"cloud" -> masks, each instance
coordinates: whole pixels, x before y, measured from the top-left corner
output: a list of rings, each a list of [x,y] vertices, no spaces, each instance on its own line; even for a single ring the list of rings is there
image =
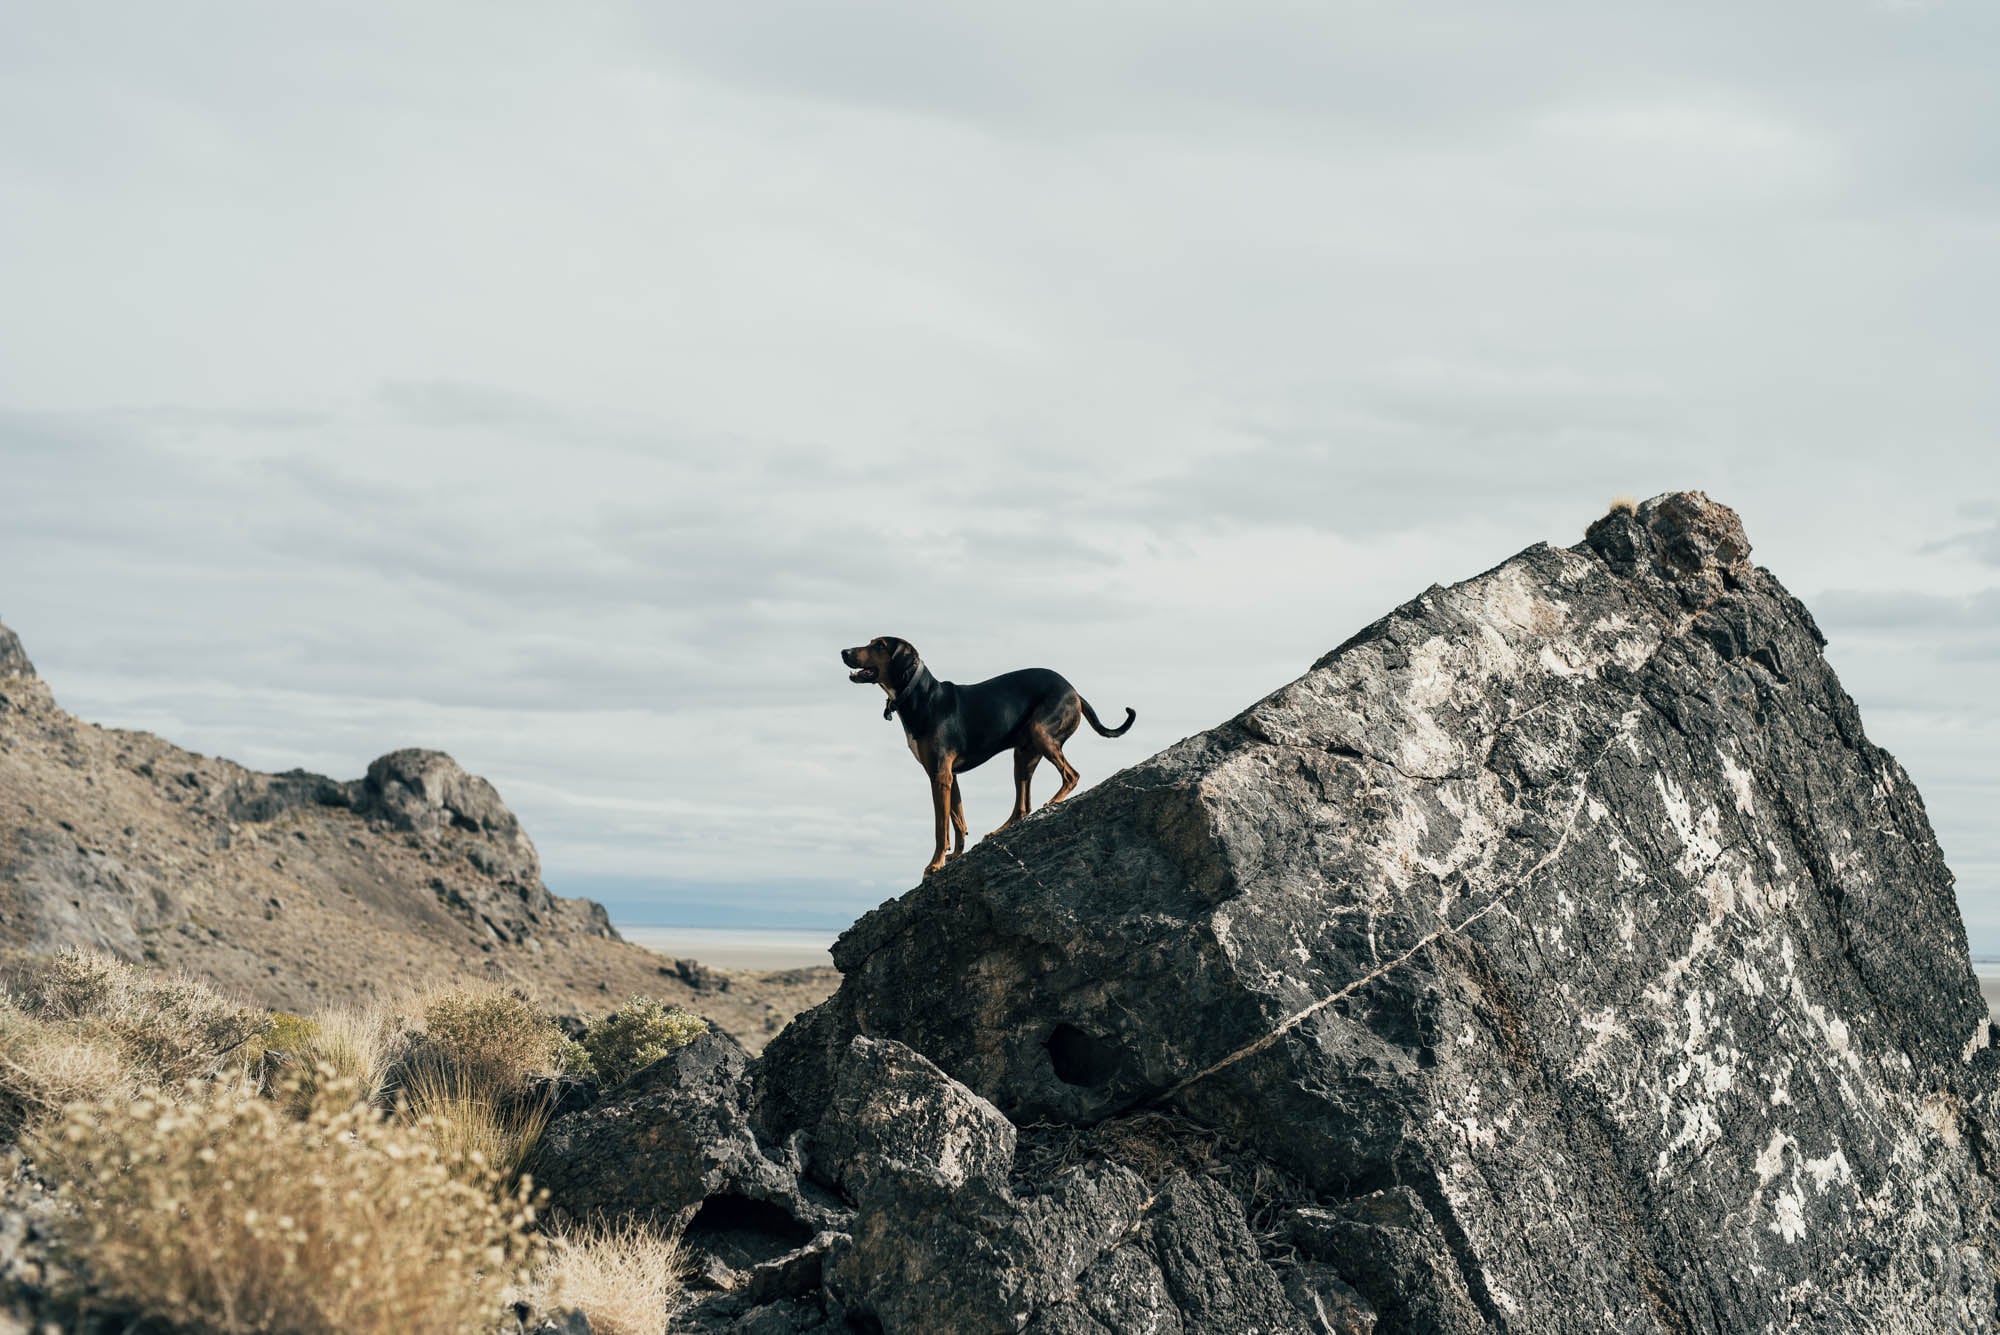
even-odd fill
[[[1815,616],[1833,640],[1850,635],[1893,643],[1956,661],[1987,661],[2000,659],[2000,588],[1962,595],[1939,594],[1916,590],[1830,591],[1814,599]]]
[[[550,405],[529,396],[490,386],[438,380],[412,380],[387,382],[378,390],[383,403],[401,420],[422,427],[507,430],[545,428],[563,423],[564,415]]]
[[[1963,552],[1982,564],[2000,567],[2000,518],[1994,518],[1984,528],[1958,534],[1926,544],[1924,551],[1946,553]]]

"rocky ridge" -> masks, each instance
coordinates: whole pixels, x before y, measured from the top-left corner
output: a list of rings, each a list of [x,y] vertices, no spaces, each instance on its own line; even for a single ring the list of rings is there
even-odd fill
[[[1995,1327],[2000,1070],[1944,863],[1909,776],[1866,737],[1809,613],[1750,554],[1738,517],[1699,493],[1674,493],[1604,516],[1575,548],[1537,546],[1460,585],[1426,590],[1239,715],[982,844],[841,937],[839,990],[750,1060],[713,1034],[550,1129],[538,1171],[560,1211],[638,1212],[684,1225],[701,1271],[676,1328],[744,1332],[1531,1332],[1954,1331]]]
[[[358,780],[338,781],[299,770],[270,775],[183,750],[150,734],[94,727],[61,710],[12,631],[0,625],[0,944],[40,952],[71,946],[188,970],[267,1006],[302,1012],[330,1002],[361,1002],[471,974],[522,988],[559,1013],[600,1012],[639,992],[687,1005],[723,1025],[753,1049],[833,986],[831,969],[737,973],[671,961],[620,940],[600,904],[550,893],[533,843],[491,784],[436,750],[401,749],[379,757]]]

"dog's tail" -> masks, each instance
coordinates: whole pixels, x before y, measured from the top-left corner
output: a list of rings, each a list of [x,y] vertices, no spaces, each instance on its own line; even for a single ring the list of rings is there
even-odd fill
[[[1116,728],[1107,729],[1101,722],[1090,704],[1079,695],[1078,700],[1084,715],[1094,730],[1100,735],[1106,737],[1116,737],[1125,733],[1132,725],[1137,717],[1135,711],[1129,707],[1125,710],[1126,716],[1124,722]]]

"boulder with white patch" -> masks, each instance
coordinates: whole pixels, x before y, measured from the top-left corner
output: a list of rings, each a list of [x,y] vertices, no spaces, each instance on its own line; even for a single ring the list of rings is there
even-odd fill
[[[1607,514],[1574,549],[1538,546],[1463,584],[1424,592],[1240,715],[981,845],[855,925],[834,948],[843,987],[774,1042],[754,1074],[759,1135],[810,1148],[862,1035],[899,1041],[1020,1126],[1012,1195],[1025,1203],[1077,1164],[1106,1158],[1139,1175],[1150,1195],[1104,1271],[1166,1277],[1158,1328],[1203,1327],[1154,1218],[1167,1183],[1206,1175],[1240,1204],[1255,1251],[1231,1258],[1230,1324],[1339,1329],[1576,1332],[1990,1329],[1995,1317],[1995,1060],[1950,881],[1915,789],[1896,761],[1867,740],[1806,609],[1757,566],[1733,511],[1685,492]],[[1052,1297],[1046,1328],[1093,1328]],[[1020,1320],[1052,1286],[1021,1280]]]

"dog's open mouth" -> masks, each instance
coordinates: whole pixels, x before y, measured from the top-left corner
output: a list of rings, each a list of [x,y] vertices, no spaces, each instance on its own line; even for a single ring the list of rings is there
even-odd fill
[[[879,671],[873,667],[863,667],[849,674],[850,682],[861,684],[875,683],[879,677]]]

